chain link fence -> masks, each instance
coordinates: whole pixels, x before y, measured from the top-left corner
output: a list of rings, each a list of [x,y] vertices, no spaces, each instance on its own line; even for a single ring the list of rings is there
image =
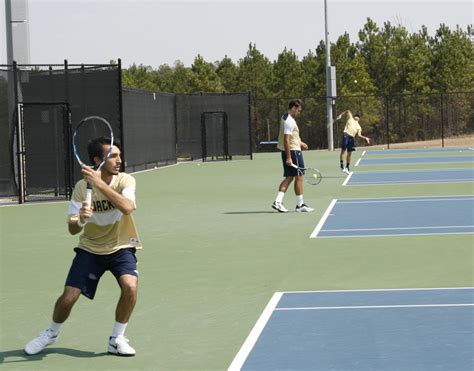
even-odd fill
[[[391,144],[398,143],[438,140],[441,148],[445,145],[444,140],[451,137],[468,136],[474,134],[474,92],[458,92],[460,93],[426,94],[370,95],[364,96],[343,96],[335,98],[333,108],[334,118],[341,112],[348,109],[354,114],[358,113],[361,117],[361,124],[364,135],[370,137],[373,145],[385,145],[389,149]],[[283,113],[287,111],[289,98],[253,99],[251,106],[251,115],[253,131],[253,141],[256,152],[275,151],[280,119]],[[326,113],[326,97],[308,97],[303,99],[304,107],[298,122],[302,139],[313,149],[328,149]],[[333,123],[333,130],[335,147],[339,146],[345,124],[344,118]]]

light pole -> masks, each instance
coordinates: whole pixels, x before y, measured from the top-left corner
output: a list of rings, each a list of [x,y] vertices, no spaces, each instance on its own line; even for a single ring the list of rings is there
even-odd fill
[[[334,151],[333,126],[333,114],[332,110],[333,98],[336,94],[335,89],[335,67],[331,67],[330,56],[330,48],[329,39],[327,9],[327,0],[324,0],[325,20],[325,35],[326,57],[326,96],[327,118],[327,126],[328,148],[329,151]]]

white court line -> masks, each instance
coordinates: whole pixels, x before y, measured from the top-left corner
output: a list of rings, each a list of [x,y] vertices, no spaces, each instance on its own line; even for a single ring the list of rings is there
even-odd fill
[[[139,171],[128,173],[129,174],[137,174],[144,173],[156,170],[160,170],[172,167],[178,166],[181,163],[178,163],[174,164],[158,167],[147,169]]]
[[[380,305],[358,306],[345,306],[323,307],[296,307],[280,308],[276,308],[275,311],[293,311],[316,310],[328,310],[351,309],[374,309],[397,308],[420,308],[429,307],[474,307],[474,303],[454,303],[452,304],[429,304],[395,305]]]
[[[324,224],[329,215],[337,201],[337,199],[333,199],[323,215],[321,219],[314,230],[310,236],[310,238],[316,238],[317,235]]]
[[[403,227],[371,228],[367,228],[345,229],[324,229],[321,231],[326,232],[331,232],[342,231],[346,232],[355,231],[372,231],[393,230],[414,230],[421,229],[419,230],[428,229],[453,228],[459,228],[474,227],[474,225],[467,225],[463,226],[438,226],[416,227]]]
[[[361,160],[361,158],[359,158],[355,165],[357,167],[359,164]]]
[[[282,292],[276,292],[272,297],[255,325],[239,351],[232,362],[227,371],[236,371],[240,370],[263,330],[276,307],[280,299],[283,294]]]
[[[346,186],[349,180],[352,176],[353,172],[350,172],[348,176],[346,178],[342,185],[342,186]]]
[[[366,150],[364,150],[361,155],[361,157],[365,155],[366,154]]]
[[[474,232],[467,231],[451,232],[441,232],[433,231],[430,233],[410,233],[388,234],[383,234],[353,235],[355,234],[347,235],[338,235],[328,236],[320,235],[316,238],[327,238],[325,239],[334,238],[370,238],[393,237],[409,237],[418,236],[451,235],[457,235],[474,234]]]
[[[311,293],[336,293],[359,292],[382,292],[413,291],[421,291],[444,290],[474,290],[474,287],[430,287],[426,288],[389,288],[367,289],[362,289],[340,290],[325,290],[303,291],[287,291],[281,292],[284,294],[288,294]]]
[[[469,179],[450,179],[442,180],[438,179],[418,181],[414,180],[398,181],[376,181],[368,182],[354,181],[356,182],[348,185],[350,186],[374,185],[382,185],[405,184],[428,184],[439,183],[448,184],[452,183],[453,184],[473,182],[474,181],[473,177]],[[345,185],[347,184],[342,184]]]
[[[395,199],[391,200],[385,199],[378,200],[370,199],[371,200],[350,201],[340,200],[339,203],[342,204],[357,204],[362,203],[360,204],[369,203],[387,203],[410,202],[422,202],[445,201],[467,201],[474,200],[474,197],[468,196],[464,196],[467,198],[445,198],[415,199],[417,198],[409,199]]]

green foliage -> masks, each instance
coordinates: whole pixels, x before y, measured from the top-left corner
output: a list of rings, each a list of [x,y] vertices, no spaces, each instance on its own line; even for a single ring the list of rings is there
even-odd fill
[[[347,33],[339,36],[336,42],[331,44],[331,64],[336,66],[336,72],[338,96],[347,96],[381,94],[429,93],[471,91],[474,87],[474,46],[469,36],[474,32],[469,26],[466,31],[458,27],[454,31],[442,24],[433,36],[429,35],[424,25],[419,32],[410,34],[405,27],[385,22],[381,28],[369,17],[359,33],[359,40],[352,43]],[[326,96],[325,60],[326,56],[325,45],[322,40],[317,47],[299,60],[294,51],[287,46],[278,56],[276,61],[272,62],[258,50],[254,43],[250,43],[246,55],[235,64],[227,55],[222,60],[211,63],[198,54],[191,67],[187,67],[179,60],[172,66],[162,65],[155,69],[150,66],[133,65],[123,71],[123,86],[159,91],[180,93],[195,92],[250,92],[253,98],[259,99],[275,97],[286,98]]]
[[[191,69],[192,74],[190,84],[192,92],[222,92],[223,86],[217,73],[214,65],[205,61],[199,54],[195,59]]]
[[[256,47],[256,45],[251,43],[245,57],[239,61],[239,71],[237,79],[237,86],[240,91],[249,91],[253,98],[259,98],[270,97],[274,95],[271,89],[273,77],[273,68],[271,63],[268,58],[263,55]]]

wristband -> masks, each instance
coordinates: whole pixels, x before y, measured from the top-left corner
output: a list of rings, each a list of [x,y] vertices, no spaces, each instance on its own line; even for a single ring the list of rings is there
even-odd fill
[[[78,227],[83,228],[87,223],[88,222],[82,223],[81,222],[79,217],[76,224],[78,225],[76,226],[80,226]]]

